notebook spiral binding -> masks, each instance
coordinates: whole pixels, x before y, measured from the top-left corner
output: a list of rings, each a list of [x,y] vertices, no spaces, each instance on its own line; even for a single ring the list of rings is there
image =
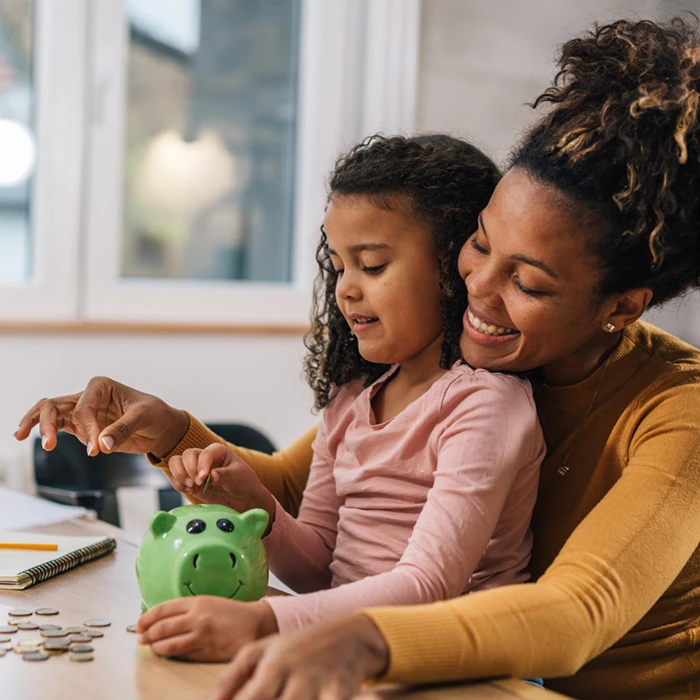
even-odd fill
[[[111,538],[66,554],[50,562],[35,566],[21,573],[31,578],[32,585],[46,580],[94,559],[98,558],[111,552],[116,548],[116,541]]]

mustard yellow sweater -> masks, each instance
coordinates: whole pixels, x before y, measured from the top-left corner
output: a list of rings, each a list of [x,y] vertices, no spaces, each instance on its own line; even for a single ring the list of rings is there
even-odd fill
[[[546,686],[581,699],[655,698],[693,700],[700,697],[700,351],[641,321],[627,329],[613,354],[589,418],[580,426],[598,385],[602,368],[579,384],[541,389],[537,398],[545,433],[560,455],[568,456],[569,473],[559,476],[560,457],[552,450],[543,464],[537,508],[533,517],[534,545],[532,569],[535,582],[503,587],[429,605],[377,608],[364,611],[377,625],[390,646],[390,661],[385,679],[409,683],[497,676],[546,677]],[[296,513],[308,474],[314,429],[287,449],[271,456],[231,447],[251,465],[286,509]],[[192,417],[190,431],[172,454],[220,440]]]

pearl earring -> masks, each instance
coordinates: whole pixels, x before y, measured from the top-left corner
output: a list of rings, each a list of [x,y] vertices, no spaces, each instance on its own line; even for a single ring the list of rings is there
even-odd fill
[[[605,331],[609,333],[611,333],[615,332],[615,326],[611,323],[608,322],[605,326]]]

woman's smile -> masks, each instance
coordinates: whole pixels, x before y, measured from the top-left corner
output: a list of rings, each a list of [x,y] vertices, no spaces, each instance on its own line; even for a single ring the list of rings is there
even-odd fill
[[[477,342],[481,344],[488,344],[508,342],[518,337],[521,334],[515,329],[496,325],[476,314],[470,306],[464,315],[463,324],[465,331]]]

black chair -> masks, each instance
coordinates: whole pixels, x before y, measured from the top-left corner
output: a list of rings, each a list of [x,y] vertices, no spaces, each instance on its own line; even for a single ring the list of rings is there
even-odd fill
[[[43,450],[39,436],[34,440],[34,467],[37,495],[55,502],[82,506],[95,511],[98,518],[116,526],[120,525],[116,491],[121,487],[143,487],[157,489],[159,508],[167,511],[182,504],[181,495],[171,486],[167,478],[160,470],[153,467],[143,455],[119,453],[106,454],[100,453],[94,457],[88,457],[85,446],[74,436],[61,431],[57,437],[57,446],[50,452]],[[271,441],[257,429],[243,424],[210,424],[208,428],[226,440],[240,446],[272,454],[275,449]]]
[[[245,424],[231,423],[211,423],[206,425],[210,430],[225,440],[236,445],[268,454],[272,454],[276,449],[274,445],[268,437],[256,428]]]

